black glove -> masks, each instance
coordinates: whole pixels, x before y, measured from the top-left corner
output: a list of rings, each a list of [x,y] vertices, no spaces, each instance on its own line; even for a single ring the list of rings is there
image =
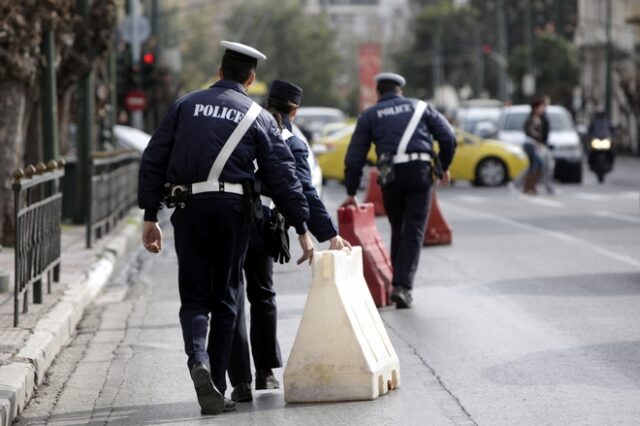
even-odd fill
[[[273,209],[270,220],[266,225],[266,244],[268,254],[277,262],[281,264],[288,263],[291,257],[290,252],[290,242],[288,232],[288,226],[286,225],[284,217],[279,213],[277,209]]]

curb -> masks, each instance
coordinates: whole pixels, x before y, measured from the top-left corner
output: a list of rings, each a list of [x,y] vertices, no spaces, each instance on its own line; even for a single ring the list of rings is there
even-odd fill
[[[141,215],[128,215],[121,223],[119,230],[108,241],[96,261],[87,269],[80,280],[69,285],[60,299],[48,313],[38,321],[25,346],[14,357],[15,361],[7,365],[0,366],[0,426],[10,426],[27,404],[38,384],[42,383],[46,371],[60,351],[72,336],[86,308],[95,298],[109,280],[117,264],[138,242],[141,221]]]

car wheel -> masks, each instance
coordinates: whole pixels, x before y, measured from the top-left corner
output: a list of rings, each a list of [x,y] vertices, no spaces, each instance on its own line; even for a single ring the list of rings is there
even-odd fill
[[[500,159],[493,157],[482,159],[476,169],[476,179],[475,183],[482,186],[495,187],[503,184],[507,180],[508,176],[505,164]]]

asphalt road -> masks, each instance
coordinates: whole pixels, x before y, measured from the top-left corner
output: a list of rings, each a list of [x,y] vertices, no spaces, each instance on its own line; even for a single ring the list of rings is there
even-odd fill
[[[258,424],[355,425],[384,424],[423,425],[631,425],[640,423],[640,166],[638,159],[621,159],[604,186],[588,174],[583,185],[562,185],[557,196],[527,197],[511,193],[507,188],[483,189],[460,183],[438,193],[442,209],[454,231],[453,246],[424,248],[414,293],[415,307],[410,310],[381,309],[381,315],[400,359],[402,388],[374,401],[327,404],[286,405],[281,391],[258,391],[252,403],[240,404],[236,413],[201,417],[186,367],[177,315],[176,260],[169,228],[163,253],[155,257],[140,251],[87,313],[75,338],[54,362],[44,384],[16,424]],[[279,333],[284,356],[290,352],[311,280],[310,269],[289,264],[276,269],[279,309]],[[332,212],[342,200],[345,192],[337,183],[327,185],[323,197]],[[388,243],[388,225],[383,217],[376,224]]]

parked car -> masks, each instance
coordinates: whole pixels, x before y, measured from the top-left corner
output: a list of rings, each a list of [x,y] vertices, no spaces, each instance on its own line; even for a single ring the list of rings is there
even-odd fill
[[[149,134],[133,127],[121,125],[114,125],[114,132],[118,145],[123,148],[132,149],[142,153],[146,147],[151,137]],[[319,195],[321,195],[323,178],[321,169],[310,146],[308,160],[310,166],[312,177],[312,182]],[[293,133],[304,141],[309,146],[307,139],[296,125],[293,125]]]
[[[489,138],[494,136],[497,131],[497,124],[503,109],[502,102],[494,100],[477,99],[464,102],[460,108],[456,111],[456,124],[463,130],[483,138]]]
[[[322,196],[323,172],[309,143],[307,139],[303,133],[297,125],[293,124],[292,126],[294,135],[295,135],[304,141],[307,145],[309,153],[307,160],[308,160],[311,172],[312,179],[312,183],[317,192],[320,197]]]
[[[478,185],[489,186],[498,186],[517,176],[528,167],[528,159],[521,147],[490,140],[483,139],[462,130],[456,130],[456,136],[458,147],[450,171],[452,180],[466,180]],[[321,139],[314,144],[314,148],[325,179],[335,179],[339,181],[344,181],[344,160],[355,126],[351,125],[331,137]],[[373,144],[367,156],[367,163],[376,164],[376,156]]]
[[[583,149],[578,132],[571,116],[567,110],[561,106],[552,105],[547,107],[546,114],[550,124],[549,144],[555,160],[555,166],[554,175],[556,179],[562,182],[578,183],[582,182],[583,168]],[[520,145],[524,144],[526,137],[523,128],[530,111],[530,105],[514,105],[516,106],[505,107],[498,123],[498,129],[497,138],[503,142]]]
[[[349,143],[352,135],[355,129],[355,124],[351,124],[341,129],[331,133],[331,135],[317,140],[312,145],[325,180],[332,179],[344,182],[344,161]],[[371,164],[376,164],[376,156],[374,146],[372,145],[367,157],[367,161]]]
[[[342,111],[336,108],[322,107],[300,107],[295,118],[296,123],[307,135],[310,142],[312,143],[319,138],[322,128],[326,125],[332,123],[340,123],[345,121],[346,117]]]
[[[450,168],[451,180],[467,180],[476,185],[492,187],[499,186],[520,175],[528,166],[528,159],[524,151],[521,147],[511,144],[507,144],[496,140],[484,139],[458,128],[456,132],[457,147],[455,156]]]
[[[148,144],[151,137],[151,135],[143,131],[133,127],[122,125],[114,125],[113,130],[116,141],[121,148],[132,149],[142,153]]]

